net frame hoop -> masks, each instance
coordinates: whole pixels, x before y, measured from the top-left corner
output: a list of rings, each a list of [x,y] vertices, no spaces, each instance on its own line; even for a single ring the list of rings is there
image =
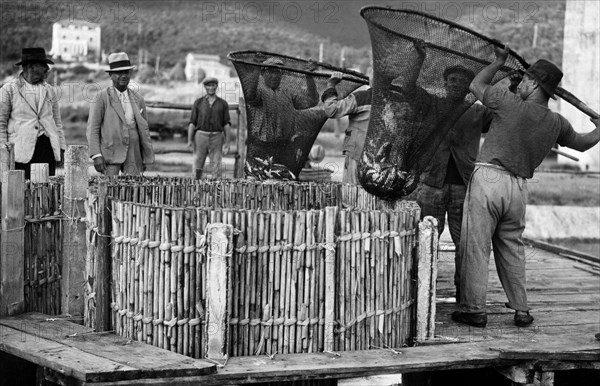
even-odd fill
[[[361,8],[360,13],[361,17],[366,20],[365,13],[374,10],[385,11],[389,13],[406,14],[410,14],[417,15],[424,18],[434,20],[439,22],[461,30],[482,39],[495,46],[503,48],[503,44],[497,40],[488,37],[452,21],[437,17],[423,12],[412,10],[403,10],[378,6],[366,6]],[[386,27],[375,21],[368,19],[369,22],[387,32],[413,41],[418,39],[407,36]],[[526,69],[531,65],[526,61],[512,49],[509,49],[509,53]],[[442,48],[431,43],[425,42],[426,44],[438,48]],[[461,56],[470,58],[470,56],[460,53]],[[452,50],[446,49],[448,51],[454,53]]]
[[[310,62],[307,60],[286,55],[273,53],[264,51],[248,50],[242,51],[235,51],[228,53],[227,58],[234,63],[241,63],[255,66],[275,68],[307,75],[316,76],[323,78],[328,78],[332,75],[279,65],[258,63],[234,57],[234,55],[247,54],[260,54],[273,57],[278,57],[295,61]],[[341,72],[344,74],[350,75],[357,78],[346,77],[342,76],[343,80],[351,81],[365,85],[369,85],[369,78],[364,74],[345,68],[335,66],[327,63],[316,61],[311,61],[313,63],[321,67],[329,69],[335,72]]]

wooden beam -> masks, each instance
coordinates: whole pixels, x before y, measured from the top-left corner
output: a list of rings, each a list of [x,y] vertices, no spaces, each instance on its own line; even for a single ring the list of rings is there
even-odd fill
[[[174,103],[159,101],[145,101],[146,106],[150,108],[156,108],[169,109],[182,110],[191,111],[192,107],[192,104],[182,104]],[[235,110],[238,108],[238,104],[232,102],[229,106],[229,110]]]
[[[14,158],[14,144],[10,143],[0,147],[0,176],[2,176],[4,172],[10,170],[14,170],[15,163]]]
[[[335,223],[337,211],[337,207],[326,207],[325,220],[325,272],[325,305],[324,348],[325,351],[333,351],[335,338],[334,336],[335,318],[335,286],[336,282],[335,267],[336,246],[335,241]]]
[[[112,222],[110,210],[111,204],[108,195],[108,186],[106,181],[100,181],[98,185],[98,193],[97,236],[97,248],[95,280],[96,280],[96,308],[95,310],[96,320],[96,331],[107,331],[111,330],[112,309],[110,305],[111,301],[112,260],[111,253],[111,240],[110,236],[112,228]]]
[[[0,316],[13,315],[24,312],[25,305],[24,300],[24,202],[23,198],[24,186],[24,171],[8,170],[1,175],[1,212],[2,216],[1,223],[0,250]]]
[[[244,178],[244,168],[246,160],[247,149],[246,145],[247,135],[247,116],[246,107],[244,99],[241,96],[239,100],[238,118],[237,141],[237,154],[235,159],[234,174],[234,178]]]
[[[207,256],[206,309],[206,323],[204,343],[206,341],[205,352],[205,357],[216,360],[227,359],[227,341],[229,321],[228,308],[228,296],[231,291],[230,266],[231,262],[232,240],[233,229],[231,225],[218,223],[207,225]]]
[[[449,344],[445,346],[396,348],[398,355],[389,350],[365,350],[338,352],[334,355],[329,353],[277,354],[271,359],[265,355],[259,356],[231,357],[225,367],[219,369],[216,374],[206,376],[163,379],[149,379],[118,383],[112,385],[153,385],[174,386],[242,384],[261,382],[274,382],[302,380],[333,379],[345,379],[377,375],[447,370],[483,368],[497,366],[509,366],[518,362],[509,360],[499,360],[497,352],[491,351],[484,342],[478,343]]]
[[[62,313],[74,316],[79,316],[83,318],[85,293],[85,265],[87,253],[85,215],[85,202],[88,185],[88,146],[68,146],[65,157],[65,174],[63,204],[63,259],[61,289],[62,302],[61,300]]]
[[[431,216],[427,216],[419,224],[419,238],[417,258],[417,316],[416,327],[417,325],[416,339],[421,341],[429,338],[433,338],[435,334],[435,325],[436,303],[435,295],[436,291],[437,267],[437,246],[438,242],[437,231],[437,220]]]
[[[49,180],[49,165],[46,163],[32,163],[31,166],[30,181],[34,183],[47,183]]]

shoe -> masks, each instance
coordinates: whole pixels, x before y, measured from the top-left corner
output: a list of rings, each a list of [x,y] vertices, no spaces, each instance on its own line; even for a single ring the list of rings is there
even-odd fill
[[[456,291],[455,300],[456,304],[459,304],[460,302],[460,286],[456,286]]]
[[[458,311],[454,311],[451,316],[453,321],[460,323],[482,328],[486,326],[487,322],[487,314],[482,312],[483,313],[466,313]]]
[[[534,318],[530,315],[528,311],[524,314],[520,314],[517,312],[515,312],[514,321],[516,326],[521,327],[526,327],[530,325],[534,320]]]

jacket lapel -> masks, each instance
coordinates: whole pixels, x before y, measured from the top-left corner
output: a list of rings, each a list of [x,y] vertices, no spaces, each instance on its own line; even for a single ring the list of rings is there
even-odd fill
[[[42,88],[41,94],[40,97],[38,104],[37,109],[38,114],[40,114],[47,96],[48,89],[47,91],[47,88],[45,83]]]
[[[125,124],[125,120],[124,111],[117,93],[118,92],[112,86],[109,90],[108,94],[110,103],[117,114],[120,120]]]
[[[21,78],[20,77],[19,82],[20,82],[18,88],[19,93],[21,97],[32,110],[37,114],[38,110],[35,106],[31,104],[29,100],[23,93],[23,89],[25,85],[25,81]]]

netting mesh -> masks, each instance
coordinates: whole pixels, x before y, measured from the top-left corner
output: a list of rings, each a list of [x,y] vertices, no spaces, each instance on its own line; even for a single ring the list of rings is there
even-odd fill
[[[343,98],[360,86],[368,83],[368,77],[362,74],[322,63],[314,62],[271,53],[255,51],[231,52],[228,57],[233,63],[240,78],[246,105],[248,125],[247,150],[245,172],[247,177],[261,180],[270,179],[295,180],[306,162],[312,146],[320,130],[327,119],[320,97],[327,87],[327,80],[332,72],[337,71],[343,72],[343,81],[336,86],[339,97]]]
[[[445,71],[459,66],[462,73],[474,75],[495,59],[494,46],[499,43],[467,29],[457,24],[417,12],[376,7],[365,7],[360,11],[368,26],[372,45],[374,74],[371,116],[364,149],[358,168],[358,175],[361,185],[370,193],[389,200],[398,199],[410,193],[416,188],[420,174],[427,165],[443,138],[456,121],[476,99],[467,89],[457,98],[455,90],[445,86]],[[526,62],[512,51],[505,65],[494,77],[492,84],[512,74],[523,72]]]

